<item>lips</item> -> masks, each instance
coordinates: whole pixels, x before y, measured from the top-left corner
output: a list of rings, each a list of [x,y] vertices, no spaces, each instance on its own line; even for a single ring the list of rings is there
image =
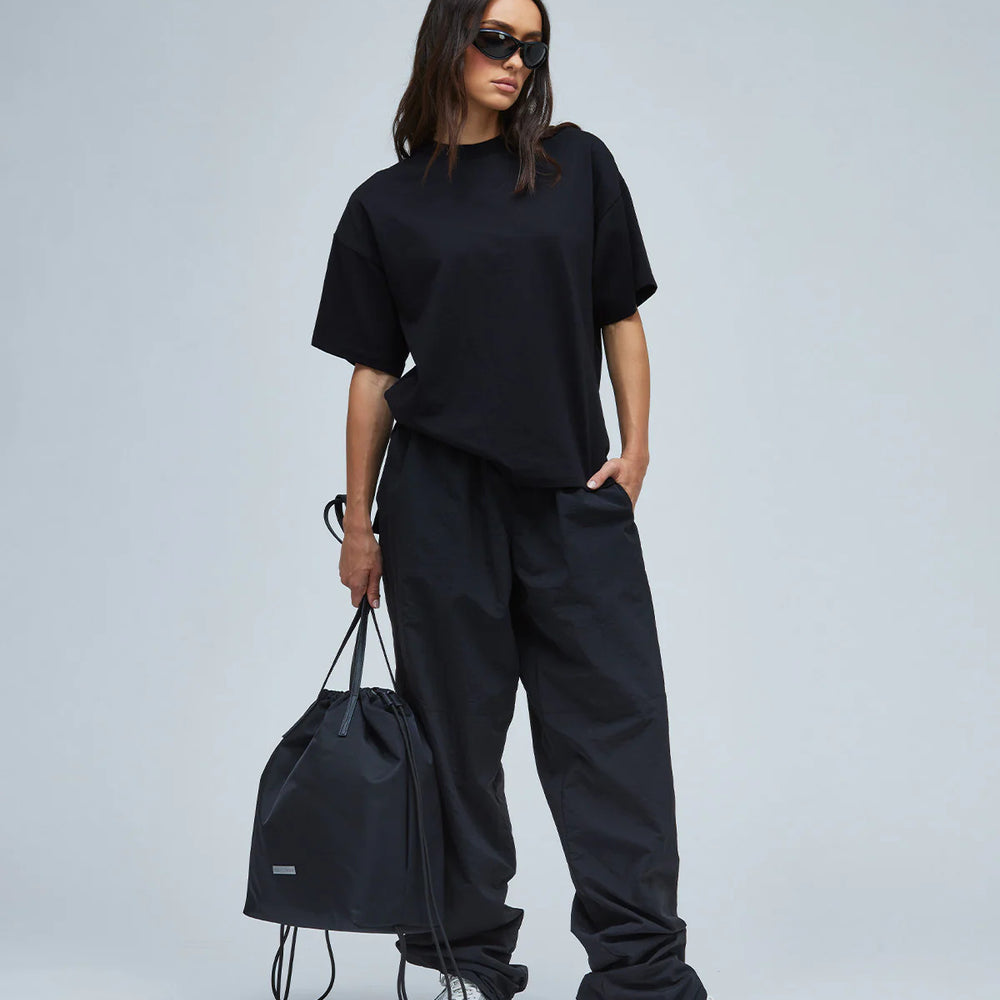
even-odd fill
[[[510,78],[503,78],[492,81],[498,87],[505,92],[512,93],[517,91],[517,82]]]

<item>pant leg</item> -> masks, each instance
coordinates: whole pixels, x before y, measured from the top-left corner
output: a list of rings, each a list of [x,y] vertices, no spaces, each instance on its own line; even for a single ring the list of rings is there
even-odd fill
[[[571,932],[584,944],[591,970],[578,987],[577,1000],[705,1000],[707,992],[695,970],[685,963],[686,924],[677,914],[678,846],[665,684],[651,596],[630,498],[619,484],[609,480],[601,488],[521,489],[512,495],[512,612],[538,772],[559,834],[575,889],[571,910]]]
[[[474,456],[396,423],[376,496],[383,567],[383,587],[393,632],[397,682],[401,695],[408,701],[432,748],[442,796],[446,866],[442,921],[459,970],[494,1000],[507,1000],[527,986],[527,967],[510,962],[525,911],[505,904],[508,883],[516,871],[515,846],[504,791],[501,758],[516,699],[519,664],[509,615],[510,569],[509,547],[486,463]],[[406,960],[423,967],[440,968],[431,932],[406,934]]]

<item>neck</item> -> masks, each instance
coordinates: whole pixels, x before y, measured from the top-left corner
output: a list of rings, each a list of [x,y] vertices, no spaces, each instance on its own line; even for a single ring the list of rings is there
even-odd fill
[[[457,144],[464,145],[473,144],[497,137],[502,132],[498,114],[494,111],[487,115],[481,116],[471,114],[461,131]],[[446,137],[438,133],[435,140],[440,143],[447,143]]]

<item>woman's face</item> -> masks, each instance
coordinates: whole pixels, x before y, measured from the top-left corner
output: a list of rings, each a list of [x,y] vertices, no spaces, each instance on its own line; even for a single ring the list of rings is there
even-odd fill
[[[473,45],[469,45],[465,53],[464,68],[464,81],[470,105],[477,104],[490,111],[504,111],[518,99],[532,71],[523,66],[520,49],[506,59],[496,60],[488,58]],[[537,6],[530,0],[493,0],[484,11],[480,26],[500,29],[523,41],[541,39],[542,18]],[[505,86],[496,81],[510,81],[514,87]]]

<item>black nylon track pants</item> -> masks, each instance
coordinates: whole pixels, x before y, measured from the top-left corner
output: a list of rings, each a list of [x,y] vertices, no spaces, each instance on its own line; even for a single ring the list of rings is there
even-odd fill
[[[610,478],[599,488],[528,487],[514,483],[492,462],[397,423],[393,429],[376,497],[385,596],[393,634],[397,683],[422,726],[434,753],[443,801],[447,863],[442,918],[459,970],[493,1000],[507,1000],[527,987],[528,967],[510,962],[525,911],[504,902],[517,863],[500,762],[520,680],[525,687],[536,766],[575,886],[569,928],[586,949],[590,968],[577,989],[578,1000],[706,1000],[707,990],[684,958],[687,925],[677,914],[678,855],[665,686],[651,596],[630,497]],[[418,966],[439,968],[430,931],[406,935],[406,959]]]

